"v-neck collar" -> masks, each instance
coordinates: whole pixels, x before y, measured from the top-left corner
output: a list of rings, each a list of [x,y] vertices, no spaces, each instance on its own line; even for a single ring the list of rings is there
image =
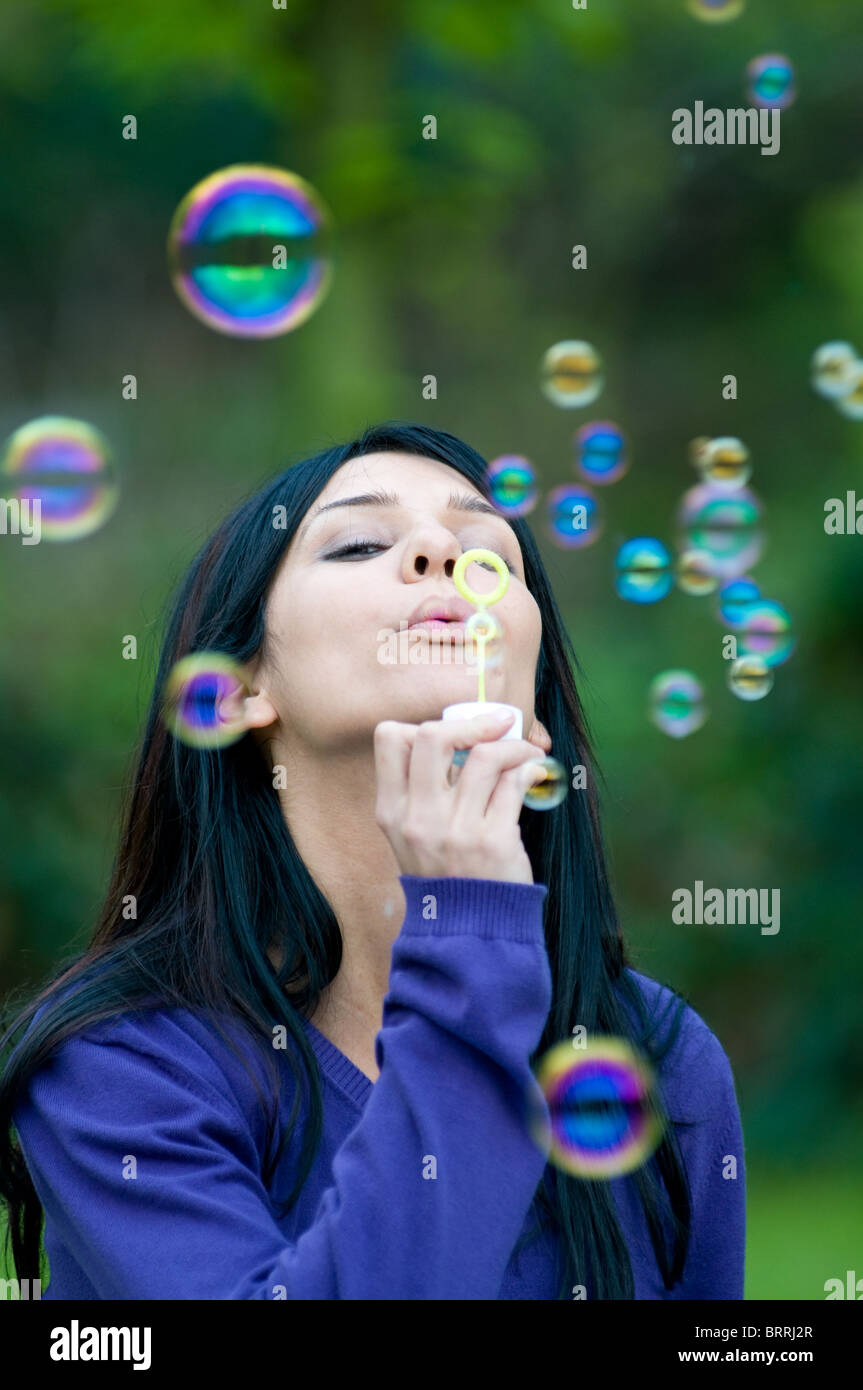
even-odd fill
[[[307,1019],[301,1019],[307,1031],[311,1045],[323,1069],[331,1081],[352,1101],[362,1110],[375,1084],[343,1053]]]

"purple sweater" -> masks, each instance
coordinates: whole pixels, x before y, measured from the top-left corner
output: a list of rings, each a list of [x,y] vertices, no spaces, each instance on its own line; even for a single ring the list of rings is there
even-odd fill
[[[534,1198],[546,1161],[524,1126],[525,1093],[542,1097],[527,1060],[541,1037],[551,1000],[551,977],[543,932],[545,885],[404,875],[407,914],[392,950],[390,981],[375,1049],[380,1076],[374,1084],[311,1024],[304,1024],[323,1073],[323,1140],[298,1201],[284,1220],[273,1207],[292,1189],[302,1122],[268,1182],[263,1179],[296,1088],[285,1052],[273,1044],[282,1082],[277,1115],[262,1052],[235,1034],[263,1089],[263,1102],[241,1061],[201,1017],[175,1007],[128,1012],[66,1040],[34,1075],[14,1114],[15,1127],[46,1218],[45,1242],[51,1268],[47,1299],[547,1300],[558,1297],[558,1237],[545,1229],[515,1255],[514,1247],[535,1222]],[[610,1183],[633,1266],[636,1299],[742,1299],[745,1219],[743,1143],[732,1073],[722,1046],[697,1013],[687,1007],[680,1032],[659,1073],[671,1119],[695,1122],[677,1131],[691,1189],[693,1231],[682,1283],[665,1292],[631,1176]],[[651,1007],[669,998],[667,989],[631,971]],[[737,1160],[737,1177],[723,1177],[728,1154]]]

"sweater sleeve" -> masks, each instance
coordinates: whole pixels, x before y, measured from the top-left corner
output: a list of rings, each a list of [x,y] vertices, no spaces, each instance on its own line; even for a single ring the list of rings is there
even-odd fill
[[[392,950],[389,988],[375,1045],[380,1073],[357,1123],[333,1159],[332,1184],[323,1194],[311,1226],[292,1244],[281,1234],[261,1174],[261,1146],[215,1055],[190,1058],[159,1040],[177,1033],[143,1030],[139,1013],[130,1032],[121,1018],[103,1042],[81,1033],[65,1040],[32,1079],[14,1117],[25,1159],[49,1221],[102,1299],[495,1299],[546,1161],[527,1130],[524,1104],[545,1105],[528,1061],[540,1038],[551,1001],[551,979],[542,922],[546,886],[487,880],[403,876],[406,916]]]

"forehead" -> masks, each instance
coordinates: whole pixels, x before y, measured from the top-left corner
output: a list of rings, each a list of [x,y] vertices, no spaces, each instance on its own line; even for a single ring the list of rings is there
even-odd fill
[[[355,505],[369,508],[400,507],[407,510],[431,507],[437,510],[455,510],[465,516],[476,514],[502,523],[515,537],[509,524],[488,496],[456,469],[436,459],[397,453],[369,454],[346,462],[329,481],[305,515],[294,539],[299,546],[321,516],[345,517]]]
[[[386,487],[400,495],[404,506],[411,506],[412,497],[421,492],[430,496],[448,492],[457,484],[460,489],[482,495],[479,489],[459,470],[437,459],[405,453],[388,451],[363,455],[349,460],[332,476],[312,507],[310,513],[319,505],[360,490],[357,484],[372,483]]]

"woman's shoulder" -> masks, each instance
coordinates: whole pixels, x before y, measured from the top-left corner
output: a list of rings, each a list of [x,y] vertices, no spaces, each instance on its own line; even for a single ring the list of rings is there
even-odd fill
[[[657,1049],[658,1059],[654,1065],[659,1074],[667,1105],[674,1119],[705,1120],[736,1107],[734,1080],[730,1061],[721,1041],[702,1016],[680,992],[629,966],[623,971],[628,980],[623,992],[624,1002],[632,1003],[632,994],[638,993],[644,1009],[637,1013],[630,1007],[630,1013],[640,1028],[644,1017],[652,1045]]]
[[[177,1100],[182,1092],[224,1114],[231,1113],[253,1124],[261,1111],[261,1097],[273,1092],[274,1071],[266,1060],[267,1038],[254,1036],[239,1017],[227,1013],[209,1014],[200,1010],[156,1001],[147,1007],[120,1009],[108,1017],[80,1025],[56,1042],[30,1076],[29,1089],[47,1088],[54,1095],[105,1097],[106,1103],[126,1085],[141,1093],[145,1090],[156,1092],[163,1083]],[[37,1010],[30,1027],[34,1027],[50,1009],[50,999]]]

